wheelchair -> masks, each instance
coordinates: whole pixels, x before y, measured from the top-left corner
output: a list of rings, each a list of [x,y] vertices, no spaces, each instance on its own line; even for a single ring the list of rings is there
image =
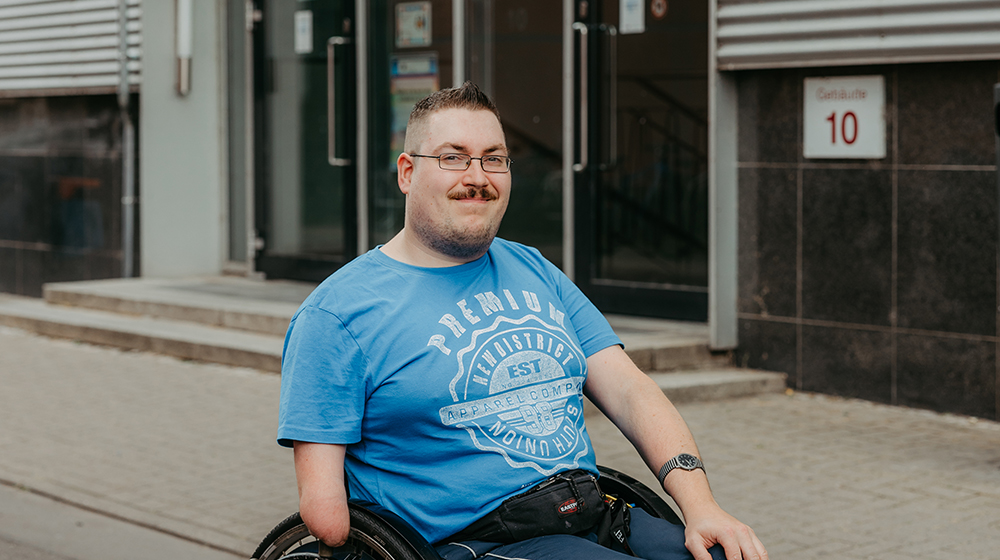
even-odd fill
[[[338,560],[441,560],[434,547],[401,518],[377,505],[351,500],[349,504],[350,520],[350,534],[344,546],[329,548],[310,535],[298,512],[293,514],[274,527],[262,541],[252,556],[252,560],[301,560],[327,558]],[[679,525],[683,523],[674,510],[659,495],[636,479],[608,467],[599,466],[600,477],[599,481],[602,491],[616,496],[654,516]]]

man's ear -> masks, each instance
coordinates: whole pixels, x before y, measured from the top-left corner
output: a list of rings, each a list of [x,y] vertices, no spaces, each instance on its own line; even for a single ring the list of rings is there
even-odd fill
[[[397,162],[397,180],[400,191],[405,195],[409,194],[411,179],[414,167],[413,157],[404,152],[399,155]]]

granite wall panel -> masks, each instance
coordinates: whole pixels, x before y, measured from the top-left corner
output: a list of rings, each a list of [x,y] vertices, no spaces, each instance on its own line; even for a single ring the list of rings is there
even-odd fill
[[[892,180],[890,171],[863,169],[806,169],[803,174],[802,317],[813,319],[886,326],[890,325],[892,252]]]
[[[799,137],[798,108],[801,101],[801,85],[796,72],[778,71],[739,73],[738,126],[738,157],[740,161],[769,162],[794,162],[798,160],[797,146]]]
[[[899,163],[918,165],[994,165],[996,161],[993,136],[993,85],[999,81],[997,61],[903,65],[897,67],[898,77]]]
[[[797,386],[796,324],[762,320],[743,319],[739,320],[739,337],[741,344],[735,353],[738,366],[787,373],[789,385],[793,387]]]
[[[899,326],[907,328],[993,336],[996,332],[997,248],[997,177],[994,171],[901,171],[899,175],[899,276],[898,299]]]
[[[787,169],[748,168],[739,170],[739,294],[738,311],[764,315],[795,316],[796,256],[797,184],[796,171]]]
[[[848,328],[812,326],[802,326],[802,357],[801,388],[805,390],[888,403],[892,402],[892,381],[891,338],[890,333]]]
[[[898,403],[904,405],[991,418],[997,418],[996,401],[997,380],[996,341],[903,334],[899,336],[897,344],[898,368]]]

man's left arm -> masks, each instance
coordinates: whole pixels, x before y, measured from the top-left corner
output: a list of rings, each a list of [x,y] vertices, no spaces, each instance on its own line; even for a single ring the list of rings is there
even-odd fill
[[[688,453],[700,457],[691,432],[677,410],[651,378],[636,367],[620,346],[615,345],[595,353],[587,359],[588,377],[584,392],[622,432],[635,447],[654,474],[663,464],[680,453]],[[729,560],[768,560],[767,552],[752,530],[721,509],[713,497],[704,470],[673,469],[664,480],[664,488],[682,510],[686,524],[686,546],[697,560],[712,560],[707,549],[717,543],[722,545]]]

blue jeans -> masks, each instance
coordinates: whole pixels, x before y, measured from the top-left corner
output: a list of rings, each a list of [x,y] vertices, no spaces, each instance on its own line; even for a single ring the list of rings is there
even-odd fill
[[[624,560],[632,558],[624,550],[608,548],[597,544],[595,534],[585,536],[565,535],[549,535],[507,545],[477,541],[441,544],[436,549],[445,560],[469,560],[486,557],[490,560]],[[692,560],[692,556],[684,545],[684,527],[651,516],[641,509],[631,509],[631,535],[628,542],[636,557],[648,560]],[[725,560],[722,546],[716,545],[709,550],[714,560]]]

